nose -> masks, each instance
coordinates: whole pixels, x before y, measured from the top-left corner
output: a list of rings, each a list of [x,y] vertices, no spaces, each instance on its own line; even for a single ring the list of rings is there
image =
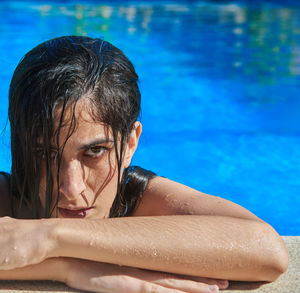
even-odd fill
[[[63,162],[61,166],[60,175],[60,179],[59,190],[60,194],[71,200],[76,198],[76,197],[80,196],[85,189],[85,184],[83,176],[83,170],[81,165],[79,161],[75,160],[73,160],[69,162]]]

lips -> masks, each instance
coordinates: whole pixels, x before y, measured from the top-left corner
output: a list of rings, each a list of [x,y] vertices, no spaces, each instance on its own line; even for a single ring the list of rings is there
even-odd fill
[[[78,209],[76,210],[66,209],[58,207],[58,210],[61,216],[65,218],[85,218],[90,212],[92,208]]]

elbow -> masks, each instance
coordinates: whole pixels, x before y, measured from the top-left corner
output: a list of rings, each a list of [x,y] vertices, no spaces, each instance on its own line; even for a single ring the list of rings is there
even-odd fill
[[[278,279],[280,275],[284,274],[287,271],[289,262],[288,255],[286,250],[285,247],[282,247],[280,251],[276,253],[276,259],[273,259],[270,264],[269,267],[269,272],[271,272],[271,273],[267,281],[272,282]]]
[[[264,254],[263,261],[263,271],[265,272],[264,277],[264,281],[271,282],[275,281],[278,277],[286,272],[288,268],[289,260],[288,254],[284,243],[282,239],[274,229],[268,224],[264,223],[265,235],[264,239],[265,239],[264,243],[263,256]]]

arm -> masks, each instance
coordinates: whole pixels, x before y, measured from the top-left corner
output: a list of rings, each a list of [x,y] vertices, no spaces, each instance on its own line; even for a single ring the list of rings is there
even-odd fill
[[[219,203],[210,204],[209,196],[199,195],[199,200],[195,196],[199,193],[165,179],[157,178],[146,192],[144,200],[153,195],[157,198],[157,205],[164,204],[163,212],[174,216],[150,216],[151,212],[155,215],[155,210],[144,212],[147,217],[142,217],[143,201],[135,213],[138,217],[92,220],[55,219],[26,221],[27,229],[24,228],[25,223],[13,223],[10,229],[9,224],[0,226],[11,231],[4,233],[10,235],[18,231],[17,240],[21,239],[20,230],[26,231],[25,238],[36,239],[37,247],[41,247],[40,243],[44,243],[42,251],[37,254],[31,240],[26,247],[23,240],[22,252],[28,256],[26,261],[39,262],[47,257],[62,256],[80,258],[142,268],[197,276],[238,280],[260,280],[273,281],[287,268],[287,256],[285,248],[278,234],[267,224],[261,221],[247,211],[233,204],[233,209],[229,208],[231,203],[217,198],[212,198]],[[181,211],[181,205],[171,204],[164,192],[160,193],[159,190],[164,190],[162,184],[175,194],[174,198],[181,196],[190,197],[193,209],[187,205],[187,210],[194,215],[176,215],[176,211]],[[19,249],[14,253],[15,257],[5,266],[15,265],[19,259],[17,256]],[[202,215],[204,206],[208,214]],[[7,240],[11,247],[14,240]],[[226,215],[215,215],[226,211]],[[22,229],[16,229],[16,225],[21,225]],[[1,248],[8,246],[0,243]],[[25,262],[16,266],[29,264]],[[218,209],[214,210],[215,205]]]
[[[40,263],[11,270],[0,270],[0,280],[50,280],[63,282],[73,288],[81,290],[94,292],[121,293],[150,293],[154,292],[167,293],[178,293],[191,292],[195,293],[218,292],[218,288],[225,289],[228,287],[228,281],[184,276],[179,276],[127,267],[121,267],[117,265],[77,259],[67,258],[50,258]]]
[[[67,263],[66,259],[62,258],[50,258],[38,264],[30,265],[21,268],[17,268],[12,270],[0,270],[0,280],[52,280],[64,282],[66,281],[67,267]]]
[[[236,280],[259,280],[274,281],[287,267],[287,253],[282,240],[273,228],[242,207],[226,200],[201,193],[190,188],[160,177],[151,180],[133,217],[120,219],[109,219],[93,222],[78,222],[78,226],[83,225],[80,231],[93,231],[94,238],[79,234],[75,243],[80,244],[73,249],[80,257],[132,266],[176,273]],[[72,250],[68,250],[72,245],[70,240],[76,231],[72,229],[72,223],[58,223],[56,230],[60,249],[57,253],[74,257]],[[89,247],[89,250],[80,251],[80,247]],[[157,217],[162,215],[173,215],[169,217]]]
[[[57,248],[53,251],[54,255],[59,255],[93,260],[135,267],[187,275],[237,280],[246,280],[251,281],[255,280],[274,281],[286,268],[282,260],[285,256],[285,251],[280,242],[275,236],[274,230],[266,224],[254,221],[226,217],[200,216],[166,216],[164,217],[141,217],[121,219],[109,219],[98,221],[60,221],[56,223]]]
[[[34,220],[13,220],[9,218],[2,218],[1,235],[9,235],[9,237],[2,237],[0,241],[2,269],[10,269],[17,266],[24,266],[34,263],[38,263],[46,258],[58,256],[72,257],[160,271],[187,275],[236,280],[258,280],[273,281],[284,269],[281,259],[284,251],[274,236],[273,229],[264,223],[248,220],[225,217],[201,216],[165,216],[161,217],[138,217],[96,220],[78,220],[64,219]],[[7,255],[11,256],[6,260]],[[31,239],[35,239],[34,244]]]
[[[149,182],[141,200],[133,216],[150,216],[173,215],[201,215],[222,216],[253,220],[263,222],[262,220],[246,209],[232,202],[219,197],[206,194],[179,183],[160,177],[156,177]]]
[[[36,243],[45,243],[42,253],[37,253],[32,247],[32,242],[28,243],[28,247],[23,248],[31,262],[38,262],[48,257],[55,256],[65,256],[88,259],[99,261],[183,274],[238,280],[263,280],[272,281],[285,271],[287,266],[287,255],[284,245],[277,233],[269,226],[241,207],[221,199],[205,195],[169,180],[157,177],[148,187],[134,217],[115,219],[91,220],[52,219],[26,222],[29,230]],[[18,239],[22,239],[19,234],[21,229],[16,229],[16,223],[13,223],[9,235],[18,232]],[[173,214],[173,216],[157,217],[157,208],[164,214]],[[154,197],[153,203],[147,211],[146,207],[150,197]],[[194,214],[187,216],[175,214],[189,213]],[[6,266],[12,265],[15,261],[11,261]],[[33,250],[31,256],[29,250]],[[142,218],[143,213],[147,216]],[[24,226],[23,222],[18,225]],[[9,230],[8,225],[4,227]],[[16,265],[26,265],[26,263]]]

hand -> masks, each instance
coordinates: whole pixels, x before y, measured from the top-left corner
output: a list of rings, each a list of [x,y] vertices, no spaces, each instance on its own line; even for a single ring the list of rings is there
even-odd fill
[[[206,278],[183,276],[173,274],[151,271],[128,267],[77,259],[69,258],[65,258],[67,263],[68,271],[66,279],[62,280],[69,286],[73,288],[86,291],[112,293],[172,293],[180,293],[187,292],[192,293],[217,292],[221,289],[226,289],[228,286],[228,280],[218,280]]]
[[[54,247],[55,241],[51,237],[51,226],[49,220],[19,220],[8,217],[0,217],[0,224],[0,270],[10,270],[16,268],[23,267],[32,264],[40,263],[48,257],[51,257],[51,252]]]

